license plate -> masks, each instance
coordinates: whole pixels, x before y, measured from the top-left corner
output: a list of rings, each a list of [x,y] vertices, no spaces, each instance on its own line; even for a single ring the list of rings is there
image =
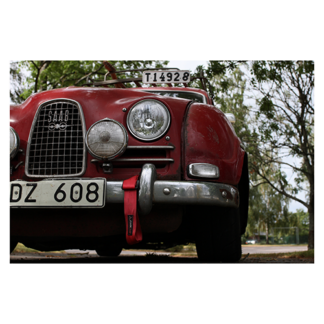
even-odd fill
[[[94,179],[81,179],[77,180],[73,179],[64,180],[60,179],[47,180],[36,182],[16,181],[10,182],[10,206],[13,207],[92,207],[104,207],[105,203],[106,184],[106,180],[101,178]]]
[[[190,71],[182,70],[181,71],[177,70],[178,71],[144,71],[142,77],[142,82],[145,83],[186,83],[190,82]]]

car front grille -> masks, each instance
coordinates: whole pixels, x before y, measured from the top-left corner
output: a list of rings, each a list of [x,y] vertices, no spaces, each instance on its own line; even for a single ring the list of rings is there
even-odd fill
[[[26,165],[26,174],[31,177],[49,177],[72,176],[78,176],[83,174],[85,170],[85,124],[81,106],[75,101],[64,99],[58,99],[43,103],[38,109],[31,129],[28,143]]]

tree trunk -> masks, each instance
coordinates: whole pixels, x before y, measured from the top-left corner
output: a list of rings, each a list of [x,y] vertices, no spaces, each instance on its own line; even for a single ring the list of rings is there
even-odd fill
[[[313,191],[311,186],[310,195],[310,202],[308,210],[309,216],[309,231],[308,246],[308,250],[313,249],[314,249],[314,189]]]
[[[269,244],[269,232],[268,228],[269,228],[268,224],[268,220],[267,219],[266,226],[266,244]]]

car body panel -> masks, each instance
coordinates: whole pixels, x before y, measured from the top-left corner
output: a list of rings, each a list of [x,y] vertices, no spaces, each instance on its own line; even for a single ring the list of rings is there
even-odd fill
[[[205,100],[207,104],[213,104],[212,100],[208,95],[208,94],[205,90],[193,88],[185,87],[151,87],[147,88],[142,87],[144,88],[135,88],[139,91],[146,91],[144,92],[154,91],[173,92],[171,91],[180,92],[191,92],[198,93],[204,96]]]
[[[53,99],[69,99],[78,102],[82,109],[87,130],[95,123],[102,119],[107,118],[115,120],[124,126],[128,134],[128,146],[173,146],[174,149],[166,150],[164,157],[175,160],[169,163],[155,163],[157,181],[174,181],[175,187],[178,181],[193,181],[192,187],[187,190],[181,188],[184,199],[179,205],[167,205],[168,197],[177,200],[180,196],[176,192],[171,195],[161,192],[166,202],[154,205],[148,214],[139,215],[144,239],[152,238],[151,234],[174,233],[189,218],[183,215],[190,213],[183,202],[196,189],[197,196],[203,196],[205,192],[201,191],[201,182],[205,182],[212,186],[223,184],[237,186],[241,177],[244,157],[244,152],[232,126],[224,114],[214,106],[206,91],[198,89],[175,87],[154,87],[148,89],[154,91],[187,91],[199,93],[205,96],[207,103],[197,103],[187,99],[167,97],[146,92],[148,88],[109,88],[68,87],[38,93],[30,96],[23,104],[10,107],[10,124],[19,135],[21,151],[11,160],[12,173],[9,180],[41,181],[46,178],[28,177],[25,172],[25,162],[29,136],[34,118],[40,105]],[[71,238],[74,245],[73,238],[88,238],[124,235],[125,231],[124,208],[123,203],[107,204],[104,208],[98,209],[75,208],[73,212],[68,208],[30,208],[27,213],[25,208],[11,208],[11,236],[17,239],[26,237],[32,240]],[[150,142],[142,141],[134,137],[128,130],[126,121],[128,112],[135,104],[144,99],[154,99],[163,103],[170,110],[171,122],[168,130],[161,138]],[[143,163],[109,161],[113,166],[113,173],[105,173],[102,166],[103,161],[96,161],[86,150],[86,170],[79,178],[104,178],[108,181],[123,181],[137,175],[141,175]],[[209,163],[219,166],[220,175],[219,179],[194,179],[188,176],[187,170],[190,163]],[[239,196],[235,188],[229,189],[227,198],[221,197],[219,187],[215,192],[215,202],[224,204],[235,201],[239,205]],[[121,157],[136,156],[140,151],[127,150]],[[187,234],[183,231],[181,240],[193,241],[194,237]],[[151,157],[144,154],[139,157],[146,158]],[[199,183],[196,188],[193,179]],[[158,238],[165,243],[165,238]]]
[[[186,171],[190,163],[208,163],[218,166],[220,175],[217,180],[209,180],[228,184],[237,185],[240,180],[245,153],[240,145],[241,143],[239,139],[236,135],[233,127],[221,110],[211,105],[193,103],[189,108],[186,116],[184,130],[183,152],[184,160],[183,167]],[[186,172],[185,180],[193,180]]]
[[[54,99],[71,99],[76,101],[82,106],[87,131],[91,125],[96,122],[107,117],[115,120],[122,124],[127,130],[129,138],[128,145],[133,146],[168,145],[173,145],[175,149],[166,151],[167,158],[174,158],[174,163],[167,164],[164,168],[160,168],[158,174],[158,179],[175,180],[179,180],[181,176],[181,163],[180,159],[181,151],[181,134],[183,118],[187,107],[190,101],[185,99],[169,98],[130,89],[79,88],[75,87],[53,90],[37,94],[32,96],[20,106],[12,106],[10,113],[10,125],[18,132],[21,142],[20,148],[25,152],[17,156],[16,162],[24,161],[27,148],[28,139],[32,123],[37,110],[41,103]],[[153,142],[144,142],[137,139],[130,134],[127,128],[126,122],[127,114],[130,108],[137,102],[144,99],[158,99],[169,108],[171,116],[171,123],[168,131],[164,136]],[[87,152],[87,168],[82,177],[104,177],[109,180],[124,180],[140,173],[140,168],[136,167],[123,168],[119,168],[117,163],[115,170],[112,174],[105,174],[102,169],[96,164],[91,162],[94,158]],[[27,177],[24,170],[24,164],[12,175],[11,180],[20,179],[35,181],[35,178]],[[123,107],[127,109],[126,113],[122,111]],[[170,136],[170,140],[166,140],[166,136]]]

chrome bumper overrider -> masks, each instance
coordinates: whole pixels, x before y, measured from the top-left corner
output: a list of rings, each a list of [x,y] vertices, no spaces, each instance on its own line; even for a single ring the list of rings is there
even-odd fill
[[[144,164],[140,177],[140,181],[138,197],[138,205],[140,214],[145,215],[149,214],[152,208],[153,203],[195,205],[208,205],[239,208],[239,195],[238,191],[234,186],[218,183],[190,181],[156,181],[156,170],[154,164]],[[122,188],[123,181],[109,181],[107,184],[106,203],[124,203],[124,192]]]

